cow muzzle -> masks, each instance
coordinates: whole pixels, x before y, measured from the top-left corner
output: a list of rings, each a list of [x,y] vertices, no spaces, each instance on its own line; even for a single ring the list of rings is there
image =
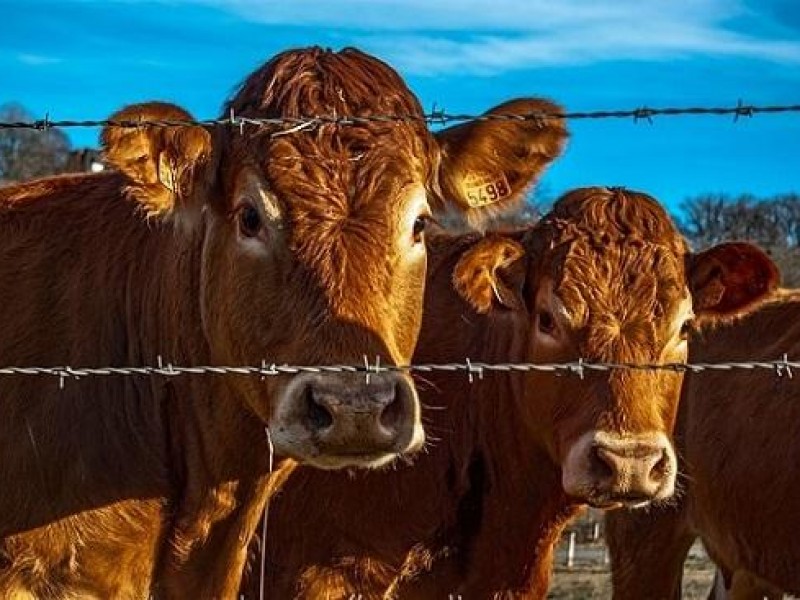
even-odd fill
[[[279,400],[270,425],[270,431],[276,451],[317,467],[327,469],[354,467],[377,467],[388,463],[400,454],[413,452],[421,448],[424,442],[419,400],[412,382],[407,375],[395,373],[371,374],[367,382],[363,374],[320,375],[306,374],[297,376]]]
[[[668,438],[662,432],[637,435],[621,435],[598,431],[592,431],[579,438],[569,451],[563,468],[562,483],[565,491],[570,495],[598,508],[611,508],[620,506],[635,507],[643,506],[653,501],[669,498],[674,493],[677,464],[674,451]]]

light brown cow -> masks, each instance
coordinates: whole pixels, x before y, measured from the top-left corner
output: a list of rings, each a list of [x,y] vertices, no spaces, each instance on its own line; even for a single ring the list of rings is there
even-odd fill
[[[413,467],[399,467],[395,472],[342,475],[299,469],[270,506],[265,590],[270,598],[380,598],[439,599],[458,594],[468,599],[544,597],[549,583],[553,548],[562,529],[583,503],[604,507],[645,503],[672,495],[676,463],[669,440],[682,381],[678,372],[586,371],[582,377],[539,372],[508,374],[488,372],[470,384],[465,375],[426,373],[420,384],[427,428],[434,440]],[[661,207],[647,195],[617,189],[589,188],[568,193],[538,225],[509,237],[430,239],[430,264],[423,325],[414,361],[418,363],[472,360],[483,362],[565,362],[581,357],[590,361],[656,363],[686,360],[686,329],[694,319],[711,320],[747,309],[777,284],[775,267],[761,251],[749,245],[724,245],[693,255]],[[257,598],[258,576],[253,576],[247,594]]]
[[[685,482],[680,501],[674,506],[644,513],[612,513],[608,515],[609,543],[612,553],[615,598],[679,598],[683,564],[688,548],[699,535],[713,560],[722,568],[722,587],[729,589],[731,598],[781,598],[780,589],[795,595],[800,594],[800,537],[800,484],[796,475],[797,458],[800,454],[800,379],[768,371],[713,371],[687,376],[678,425],[678,437]],[[766,361],[779,359],[785,354],[795,359],[800,352],[800,295],[781,291],[776,300],[741,319],[696,334],[690,355],[693,362]]]
[[[292,132],[272,127],[240,132],[188,126],[104,130],[106,156],[118,172],[47,179],[0,190],[0,365],[123,366],[169,362],[177,364],[361,363],[365,354],[388,364],[409,362],[420,324],[426,263],[423,229],[431,209],[443,209],[439,189],[466,211],[474,204],[515,201],[530,182],[531,165],[564,141],[561,123],[491,122],[461,126],[458,137],[439,145],[425,126],[420,105],[396,73],[380,61],[351,49],[339,53],[312,49],[282,53],[251,75],[225,109],[244,117],[405,114],[418,117],[406,123],[327,124]],[[275,454],[323,467],[376,466],[422,443],[417,396],[408,376],[382,374],[369,379],[348,375],[253,378],[245,376],[188,376],[166,379],[115,376],[68,381],[21,376],[0,378],[0,596],[20,598],[227,598],[236,594],[249,539],[270,492],[281,480],[270,476],[269,431]],[[152,103],[121,110],[115,120],[183,120],[190,115],[173,105]],[[509,111],[553,107],[521,100],[506,107]],[[542,144],[541,131],[552,132],[553,144]]]

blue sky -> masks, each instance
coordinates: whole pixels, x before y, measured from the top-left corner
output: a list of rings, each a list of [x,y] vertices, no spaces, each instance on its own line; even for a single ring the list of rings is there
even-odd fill
[[[643,106],[734,105],[739,98],[750,104],[800,104],[800,2],[793,0],[443,0],[288,0],[281,2],[246,0],[61,0],[1,0],[3,24],[0,40],[0,102],[19,101],[39,116],[49,113],[51,119],[103,118],[126,103],[155,99],[178,102],[199,118],[217,117],[223,100],[253,68],[285,48],[314,44],[336,48],[353,45],[380,56],[400,71],[428,110],[434,106],[452,112],[479,112],[514,96],[547,96],[573,111]],[[544,182],[548,195],[583,185],[622,185],[651,192],[674,209],[685,197],[707,192],[771,194],[800,190],[800,114],[743,119],[692,117],[655,119],[652,124],[623,121],[576,121],[571,124],[572,137],[565,155],[551,170]],[[74,145],[96,145],[97,130],[69,130]]]

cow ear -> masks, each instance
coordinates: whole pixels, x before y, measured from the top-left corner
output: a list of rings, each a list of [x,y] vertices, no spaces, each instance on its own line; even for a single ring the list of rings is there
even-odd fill
[[[780,283],[780,274],[774,262],[760,249],[752,244],[735,242],[721,244],[689,257],[689,278],[694,310],[698,317],[725,317],[747,312],[773,293]]]
[[[514,240],[500,236],[485,237],[463,253],[455,267],[453,275],[453,284],[457,292],[479,313],[488,313],[494,304],[514,310],[525,310],[523,291],[526,271],[524,246]]]
[[[144,124],[138,127],[105,126],[101,134],[101,140],[107,161],[129,179],[132,194],[144,207],[148,215],[155,216],[169,215],[186,206],[200,180],[209,175],[209,162],[212,146],[210,133],[202,127],[185,125],[155,126]],[[192,121],[192,117],[188,112],[172,104],[156,102],[127,106],[110,117],[110,121],[128,123],[154,121]]]
[[[443,210],[450,204],[476,226],[524,199],[526,191],[537,181],[547,166],[562,153],[568,134],[564,120],[555,116],[529,120],[499,119],[478,120],[445,129],[435,134],[442,151],[442,159],[439,176],[442,197],[435,209]],[[488,111],[487,115],[560,114],[564,111],[557,104],[541,99],[517,99],[502,104]]]

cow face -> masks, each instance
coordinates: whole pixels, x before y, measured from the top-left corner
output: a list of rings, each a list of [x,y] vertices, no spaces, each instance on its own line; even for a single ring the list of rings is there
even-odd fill
[[[693,255],[659,203],[646,195],[616,189],[590,188],[573,191],[558,201],[550,214],[527,235],[528,267],[521,270],[518,263],[501,264],[490,273],[496,303],[509,307],[524,305],[531,315],[527,359],[533,362],[586,362],[653,364],[686,362],[688,333],[697,321],[725,318],[746,311],[775,288],[779,274],[766,254],[750,244],[725,244]],[[635,506],[673,495],[677,465],[671,440],[683,374],[671,371],[625,370],[596,371],[585,369],[581,375],[529,373],[520,407],[533,434],[561,468],[563,489],[572,497],[602,508],[620,504]],[[477,289],[469,288],[468,294],[477,308]],[[511,256],[505,247],[494,254]]]
[[[489,122],[462,126],[432,136],[421,118],[410,122],[369,121],[345,125],[323,124],[288,131],[280,126],[242,132],[191,127],[108,129],[103,134],[108,159],[130,179],[130,192],[153,218],[172,222],[176,232],[198,253],[197,292],[210,359],[217,364],[364,364],[365,359],[385,365],[410,363],[420,326],[426,269],[425,226],[433,210],[444,210],[442,187],[458,210],[470,215],[518,200],[545,164],[560,152],[566,135],[562,124]],[[362,374],[343,373],[229,380],[248,408],[268,425],[276,451],[323,468],[381,465],[399,453],[419,449],[423,439],[417,395],[408,375],[396,373]],[[395,72],[379,61],[352,49],[337,53],[314,49],[282,53],[248,78],[226,108],[243,117],[297,117],[303,115],[423,115],[418,102]],[[175,106],[154,103],[130,107],[113,116],[114,120],[187,119],[189,115]],[[558,108],[553,105],[522,101],[529,110]]]

